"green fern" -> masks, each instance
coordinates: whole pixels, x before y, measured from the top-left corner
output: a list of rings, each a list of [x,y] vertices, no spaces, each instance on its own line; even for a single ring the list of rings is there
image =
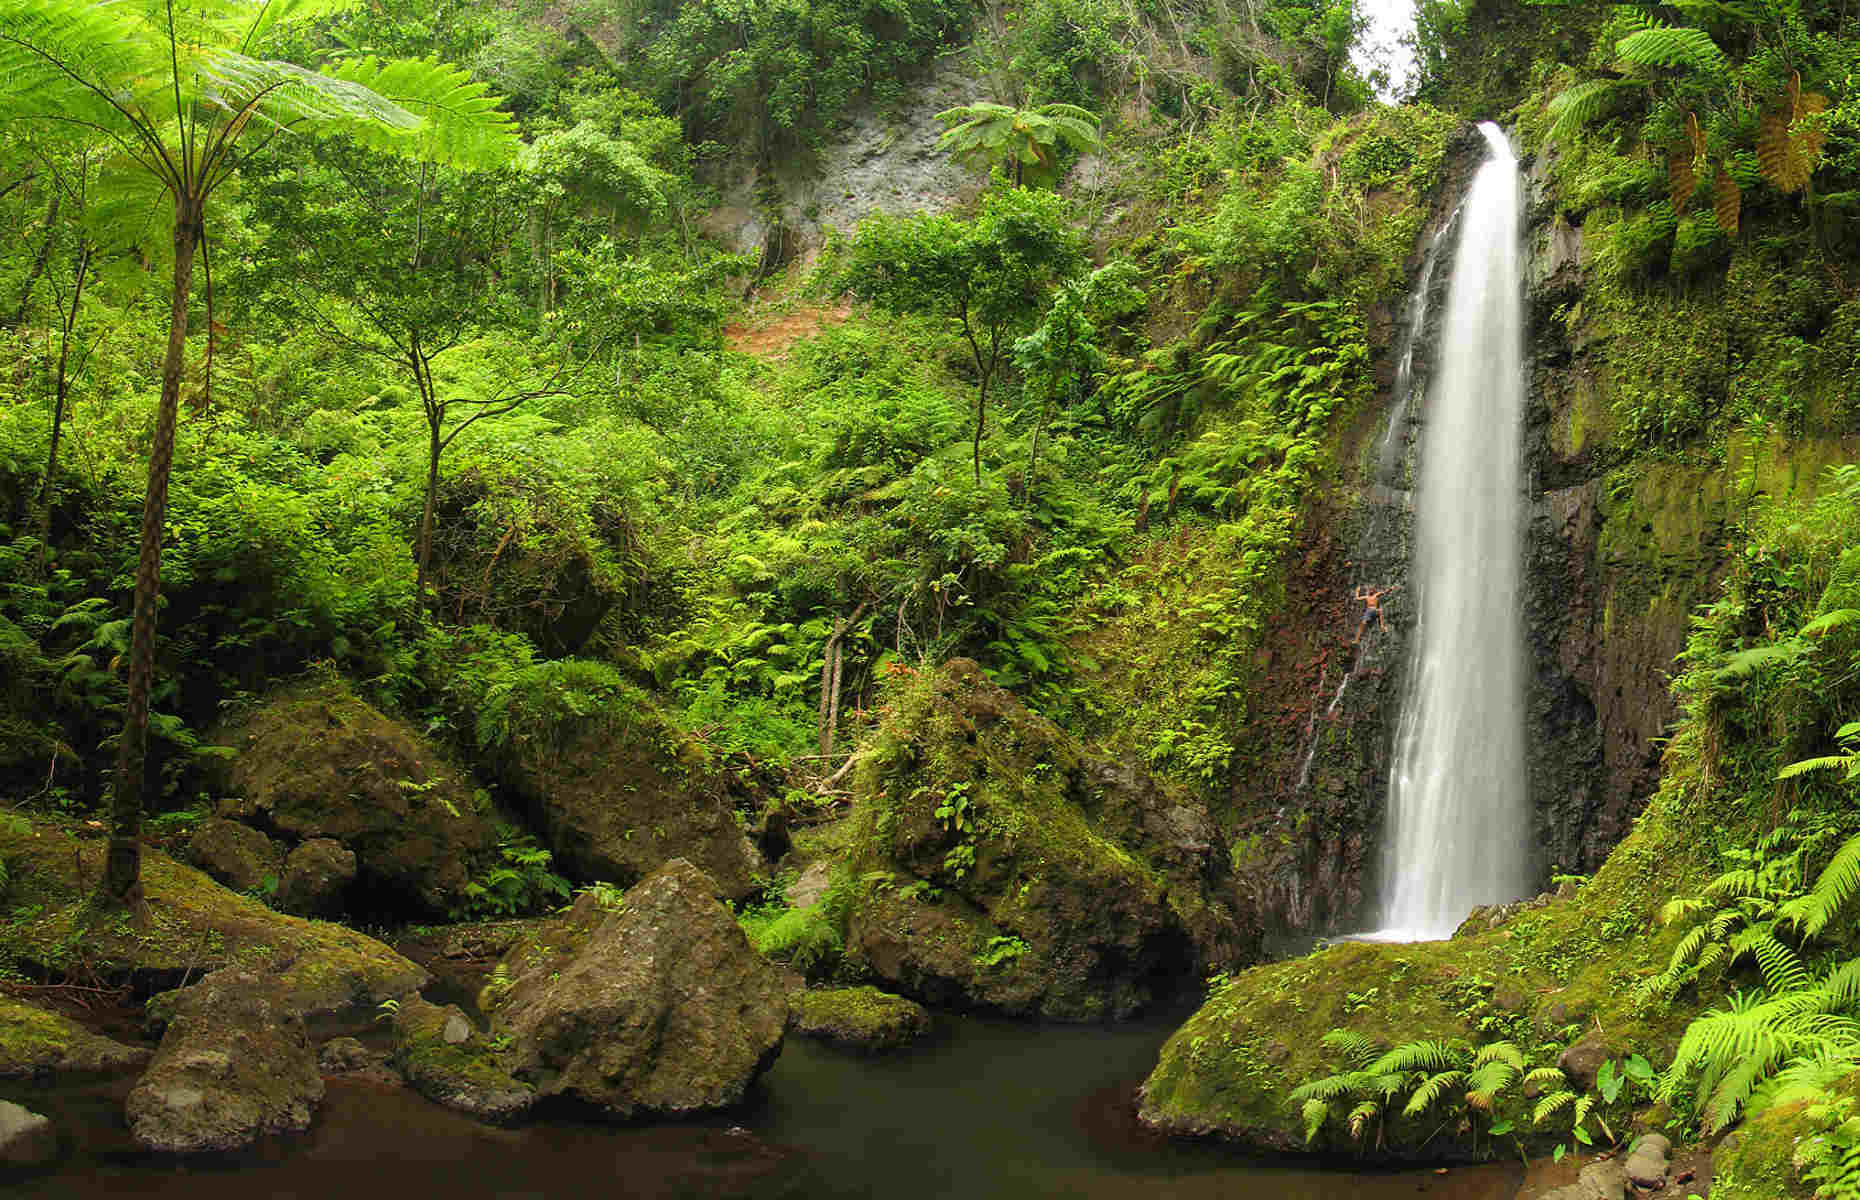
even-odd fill
[[[1550,141],[1562,146],[1574,135],[1600,118],[1623,92],[1624,86],[1620,80],[1598,79],[1577,84],[1561,92],[1549,103],[1547,110],[1553,120],[1548,135]]]
[[[1421,1116],[1431,1108],[1452,1089],[1462,1084],[1466,1079],[1465,1072],[1458,1070],[1446,1070],[1429,1076],[1416,1087],[1404,1109],[1404,1115],[1411,1118]]]
[[[1681,67],[1714,72],[1723,66],[1725,59],[1722,51],[1703,29],[1657,24],[1628,35],[1617,42],[1615,49],[1617,61],[1624,66],[1644,68],[1651,67],[1670,68]]]

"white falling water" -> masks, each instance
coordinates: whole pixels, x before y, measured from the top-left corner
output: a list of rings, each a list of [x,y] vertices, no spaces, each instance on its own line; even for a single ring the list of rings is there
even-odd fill
[[[1524,773],[1524,672],[1520,606],[1524,524],[1521,437],[1524,400],[1519,169],[1502,131],[1490,122],[1480,127],[1491,149],[1467,194],[1420,449],[1412,572],[1419,618],[1390,786],[1382,939],[1419,940],[1448,937],[1474,906],[1514,900],[1528,888],[1528,810]]]

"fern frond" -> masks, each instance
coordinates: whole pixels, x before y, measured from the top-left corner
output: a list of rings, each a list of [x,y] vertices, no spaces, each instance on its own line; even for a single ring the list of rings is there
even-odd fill
[[[1455,1069],[1462,1059],[1462,1050],[1451,1043],[1436,1041],[1415,1041],[1398,1046],[1381,1056],[1367,1069],[1370,1074],[1379,1075],[1409,1072],[1437,1072]]]
[[[1293,1090],[1288,1097],[1289,1104],[1307,1103],[1312,1100],[1324,1102],[1346,1097],[1352,1093],[1358,1080],[1358,1073],[1351,1072],[1332,1075],[1308,1082]]]
[[[1338,1053],[1354,1067],[1360,1070],[1365,1068],[1385,1051],[1385,1044],[1378,1039],[1353,1030],[1335,1029],[1325,1034],[1320,1042],[1324,1048]]]
[[[1715,674],[1720,681],[1733,681],[1747,677],[1771,665],[1791,661],[1803,652],[1803,644],[1792,639],[1782,642],[1756,646],[1730,655]],[[1781,187],[1770,174],[1770,168],[1766,165],[1763,169],[1766,178],[1770,178],[1773,185]],[[1759,138],[1759,160],[1763,162],[1763,143],[1761,132]]]
[[[1493,1063],[1501,1063],[1509,1067],[1514,1074],[1524,1070],[1526,1062],[1524,1055],[1515,1044],[1509,1041],[1495,1041],[1480,1047],[1473,1056],[1473,1067],[1480,1068]]]
[[[1559,145],[1601,116],[1624,88],[1620,80],[1598,79],[1577,84],[1565,90],[1549,102],[1546,111],[1554,118],[1548,134],[1549,140]]]
[[[1685,67],[1697,70],[1715,71],[1723,65],[1725,56],[1707,32],[1698,28],[1657,24],[1622,38],[1615,46],[1617,62],[1632,67]]]
[[[1787,780],[1818,771],[1829,770],[1851,770],[1860,760],[1860,755],[1850,754],[1838,754],[1807,759],[1786,765],[1778,771],[1776,778],[1780,780]]]
[[[1353,1139],[1360,1141],[1367,1135],[1369,1125],[1379,1117],[1381,1110],[1379,1104],[1373,1100],[1364,1100],[1355,1106],[1348,1115],[1347,1120],[1349,1130]]]
[[[1656,914],[1656,922],[1662,926],[1693,916],[1706,909],[1707,905],[1703,899],[1692,897],[1682,897],[1673,899],[1661,907]]]
[[[1832,610],[1805,624],[1799,632],[1801,636],[1819,636],[1825,633],[1852,625],[1860,624],[1860,609],[1844,608]]]
[[[1806,937],[1818,937],[1860,892],[1860,836],[1854,836],[1843,843],[1819,875],[1809,893],[1786,902],[1779,910],[1779,919],[1788,921]]]
[[[1329,1116],[1329,1106],[1323,1100],[1311,1099],[1303,1104],[1301,1114],[1305,1129],[1305,1140],[1308,1145],[1314,1141]]]
[[[1712,181],[1714,218],[1720,229],[1728,235],[1736,235],[1739,229],[1741,210],[1742,191],[1725,167],[1720,166],[1716,170]]]
[[[1404,1115],[1411,1118],[1422,1115],[1436,1103],[1451,1089],[1464,1083],[1466,1077],[1464,1072],[1459,1070],[1446,1070],[1430,1076],[1415,1089],[1404,1110]]]
[[[1731,950],[1734,962],[1748,952],[1755,957],[1766,985],[1773,995],[1805,989],[1812,983],[1812,978],[1798,955],[1789,947],[1777,939],[1769,926],[1756,926],[1743,931],[1732,941]]]
[[[1552,1066],[1534,1068],[1524,1078],[1524,1086],[1537,1088],[1554,1087],[1560,1090],[1567,1089],[1567,1080],[1562,1070]]]
[[[1758,872],[1753,868],[1735,868],[1720,875],[1707,884],[1703,890],[1705,895],[1713,899],[1721,900],[1745,897],[1756,894],[1759,889]]]
[[[1550,1117],[1575,1103],[1577,1098],[1575,1093],[1567,1090],[1563,1090],[1548,1094],[1539,1100],[1533,1111],[1533,1125],[1540,1125]]]

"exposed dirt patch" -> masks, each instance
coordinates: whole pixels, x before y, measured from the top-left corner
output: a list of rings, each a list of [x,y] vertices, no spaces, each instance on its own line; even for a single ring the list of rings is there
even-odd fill
[[[752,314],[743,320],[733,323],[724,330],[725,342],[730,349],[772,362],[784,361],[795,343],[820,335],[823,330],[845,323],[852,316],[852,306],[843,303],[834,306],[802,305],[778,313]]]

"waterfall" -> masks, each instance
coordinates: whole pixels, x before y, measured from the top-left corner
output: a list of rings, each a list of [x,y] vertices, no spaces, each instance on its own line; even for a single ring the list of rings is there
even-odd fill
[[[1489,122],[1480,126],[1490,149],[1465,198],[1435,371],[1422,421],[1411,577],[1418,620],[1389,788],[1381,939],[1415,940],[1448,937],[1474,906],[1514,900],[1529,887],[1524,738],[1524,676],[1521,601],[1524,513],[1521,441],[1524,395],[1519,167],[1501,129]]]

